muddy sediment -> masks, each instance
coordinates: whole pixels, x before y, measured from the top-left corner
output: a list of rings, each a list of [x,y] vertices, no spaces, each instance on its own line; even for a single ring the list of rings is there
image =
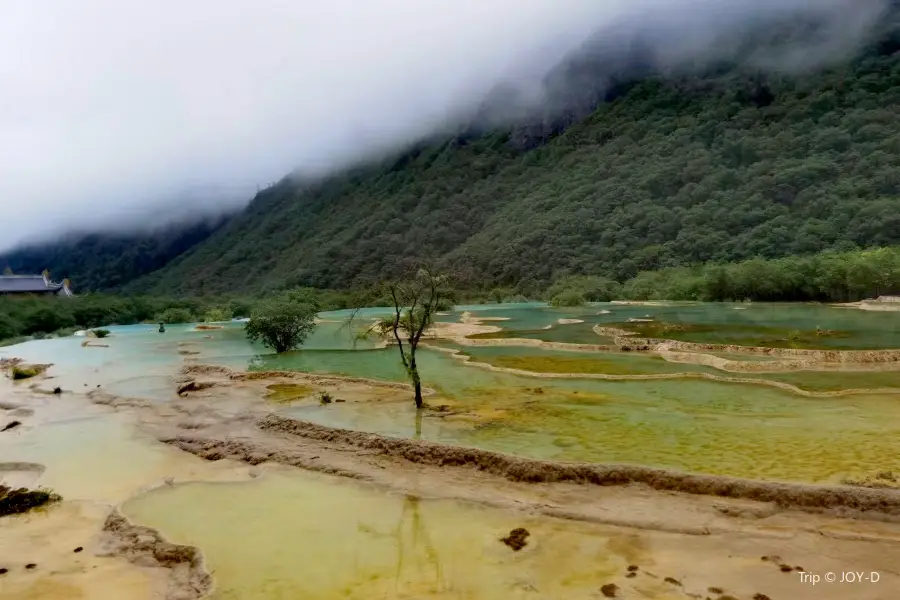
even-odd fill
[[[416,463],[441,467],[470,467],[516,482],[541,483],[569,482],[605,486],[645,485],[657,490],[767,502],[782,507],[815,512],[826,511],[846,516],[900,519],[900,492],[891,490],[757,481],[720,476],[683,473],[671,470],[633,465],[609,465],[535,460],[472,448],[465,448],[418,440],[402,439],[329,427],[270,414],[260,419],[256,424],[263,430],[288,434],[330,443],[352,446]]]
[[[198,600],[210,594],[213,588],[213,580],[206,568],[202,553],[195,547],[169,543],[154,529],[133,524],[115,509],[108,517],[104,525],[106,555],[124,557],[134,564],[145,567],[161,567],[169,570],[169,580],[165,600]]]

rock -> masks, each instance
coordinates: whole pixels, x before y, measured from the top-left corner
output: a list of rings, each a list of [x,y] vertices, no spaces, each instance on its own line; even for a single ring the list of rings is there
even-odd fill
[[[499,540],[515,551],[521,550],[527,543],[526,539],[531,534],[525,528],[516,528],[511,530],[508,536],[507,536]]]
[[[22,425],[23,424],[19,421],[15,420],[10,422],[1,430],[0,431],[4,431],[4,432],[15,428]]]
[[[37,564],[33,563],[29,563],[25,565],[25,567],[26,569],[31,570],[37,567]]]
[[[753,597],[753,600],[771,600],[769,596],[760,593],[756,593]]]
[[[76,547],[73,551],[75,553],[79,553],[83,551],[83,547],[79,546],[80,547]]]
[[[53,394],[59,395],[62,394],[62,389],[59,387],[55,387],[53,391]]]
[[[721,588],[713,586],[714,587],[709,587],[708,590],[710,593],[717,594],[723,594],[724,590]]]
[[[8,569],[6,568],[0,568],[0,575],[6,574],[8,571]]]
[[[627,571],[632,572],[639,570],[639,569],[638,565],[632,565],[634,564],[627,566]]]
[[[682,585],[681,582],[671,577],[668,577],[664,578],[664,581],[673,585],[680,586]]]
[[[618,589],[619,589],[617,585],[613,583],[609,583],[602,586],[600,590],[603,595],[608,598],[613,598],[617,596]]]
[[[179,396],[185,393],[195,391],[199,391],[214,387],[217,383],[213,382],[199,382],[195,380],[189,380],[179,385],[177,389],[177,393]]]

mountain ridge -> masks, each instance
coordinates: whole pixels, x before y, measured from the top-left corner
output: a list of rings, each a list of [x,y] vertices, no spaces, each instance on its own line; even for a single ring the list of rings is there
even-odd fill
[[[582,91],[568,111],[535,113],[531,121],[508,127],[465,126],[456,135],[422,141],[393,156],[381,158],[312,183],[287,177],[263,191],[242,211],[156,265],[129,271],[112,283],[48,264],[54,274],[88,282],[93,288],[159,294],[264,293],[298,285],[331,288],[350,288],[361,278],[378,278],[408,259],[428,259],[448,269],[467,271],[475,285],[512,287],[526,294],[566,275],[591,274],[625,280],[642,271],[712,261],[724,262],[900,243],[900,61],[895,6],[880,35],[861,55],[822,71],[790,75],[722,61],[707,63],[699,71],[679,70],[648,75],[641,48],[618,66],[605,65],[595,87]],[[577,59],[558,75],[559,90],[588,80],[603,61],[602,52]],[[78,268],[93,262],[108,266],[110,250],[85,248]]]

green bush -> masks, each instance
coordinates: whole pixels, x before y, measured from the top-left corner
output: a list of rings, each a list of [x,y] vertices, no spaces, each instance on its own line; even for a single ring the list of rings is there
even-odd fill
[[[108,337],[110,335],[110,331],[106,329],[94,329],[96,330],[92,330],[95,336],[100,339]]]
[[[583,302],[606,302],[620,298],[622,291],[622,287],[618,282],[604,277],[594,276],[569,276],[561,279],[548,289],[547,295],[552,299],[560,295],[573,301],[576,295],[581,296]]]
[[[194,316],[190,310],[185,308],[169,308],[156,316],[155,321],[167,324],[175,324],[190,323],[195,321]]]
[[[573,290],[569,290],[556,295],[549,302],[550,306],[557,307],[574,307],[583,306],[586,302],[582,293]]]
[[[230,321],[232,317],[232,313],[230,308],[219,307],[207,310],[202,320],[207,323]]]
[[[246,326],[246,336],[252,341],[259,341],[265,346],[273,349],[279,354],[299,347],[315,327],[316,306],[282,298],[262,304],[255,310]]]

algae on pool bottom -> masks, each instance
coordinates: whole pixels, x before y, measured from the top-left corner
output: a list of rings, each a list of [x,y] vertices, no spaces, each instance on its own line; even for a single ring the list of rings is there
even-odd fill
[[[121,510],[131,521],[159,529],[170,541],[202,548],[216,582],[212,600],[274,600],[305,597],[327,599],[410,598],[467,598],[472,600],[535,597],[579,599],[596,599],[599,588],[612,581],[639,590],[644,598],[672,598],[672,586],[659,577],[625,580],[627,564],[655,564],[654,550],[628,530],[534,516],[448,500],[430,500],[388,493],[361,483],[308,472],[271,471],[256,481],[236,484],[189,483],[158,489],[127,502]],[[499,540],[519,526],[530,531],[525,548],[516,553]]]
[[[287,408],[281,411],[290,416],[330,426],[412,438],[418,431],[423,439],[520,455],[534,458],[591,462],[643,464],[686,471],[759,479],[832,483],[884,470],[900,470],[900,407],[895,396],[854,397],[850,399],[810,399],[797,397],[780,389],[699,381],[683,381],[676,389],[663,382],[570,382],[564,389],[549,381],[537,381],[526,387],[506,384],[491,388],[476,388],[451,405],[454,412],[473,413],[481,417],[428,413],[420,421],[411,402],[369,404],[363,403]]]
[[[851,397],[807,398],[775,387],[685,379],[642,381],[601,381],[531,377],[489,371],[436,351],[421,349],[419,359],[424,384],[439,392],[427,402],[451,405],[450,415],[430,413],[418,421],[407,403],[342,404],[279,408],[293,416],[329,425],[410,437],[418,430],[425,439],[474,446],[533,457],[596,462],[624,462],[743,477],[832,482],[898,468],[898,394],[865,394]],[[78,348],[76,339],[50,340],[4,349],[40,361],[57,362],[65,380],[78,387],[88,366],[92,373],[85,383],[101,382],[105,390],[124,395],[163,400],[174,398],[174,372],[186,357],[189,362],[222,364],[237,369],[293,370],[406,382],[406,375],[394,348],[372,349],[372,344],[358,346],[341,320],[343,313],[328,313],[303,350],[276,356],[246,342],[240,325],[202,333],[185,326],[160,335],[146,325],[112,329],[109,348]],[[536,372],[626,375],[697,373],[789,383],[814,392],[864,387],[894,387],[898,372],[808,372],[733,374],[702,366],[670,363],[658,357],[639,354],[568,352],[522,347],[440,345],[464,351],[474,360]],[[503,305],[478,311],[475,315],[506,316],[529,327],[567,317],[583,317],[585,321],[622,320],[622,314],[666,313],[666,319],[759,323],[765,326],[821,322],[832,328],[836,318],[859,336],[892,335],[885,318],[896,320],[896,314],[868,313],[817,306],[754,305],[738,312],[734,306],[693,304],[665,306],[608,306],[612,314],[598,314],[598,307],[564,310]],[[289,404],[299,393],[271,396]],[[177,352],[185,346],[200,354],[182,357]],[[365,312],[367,319],[382,309]],[[458,320],[459,311],[445,318]]]

